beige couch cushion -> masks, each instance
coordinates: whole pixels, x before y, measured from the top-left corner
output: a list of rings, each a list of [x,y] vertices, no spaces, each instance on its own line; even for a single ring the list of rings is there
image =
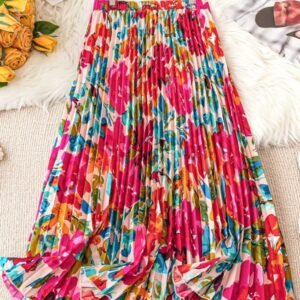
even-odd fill
[[[36,212],[43,181],[50,153],[62,114],[64,103],[51,106],[48,114],[37,108],[24,108],[20,112],[14,111],[0,112],[0,144],[4,147],[5,155],[4,161],[0,161],[0,255],[15,256],[24,256],[27,239],[31,230]],[[300,194],[300,178],[296,160],[297,153],[300,152],[300,146],[285,148],[259,149],[273,196],[280,224],[285,240],[292,269],[296,294],[300,296],[300,241],[298,233],[298,226]],[[0,300],[6,300],[10,299],[1,281]]]

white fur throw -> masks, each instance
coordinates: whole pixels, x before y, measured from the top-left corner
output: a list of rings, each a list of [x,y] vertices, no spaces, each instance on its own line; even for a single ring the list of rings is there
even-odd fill
[[[46,109],[51,102],[60,101],[64,101],[64,96],[68,94],[72,82],[75,78],[79,56],[90,15],[93,5],[93,0],[65,0],[56,5],[51,5],[45,0],[36,0],[37,10],[37,20],[43,20],[50,21],[60,26],[59,30],[55,31],[58,41],[58,46],[55,52],[45,57],[45,54],[34,51],[26,64],[16,72],[16,78],[6,87],[0,89],[0,109],[5,109],[20,108],[24,106],[38,105]]]
[[[235,0],[211,0],[210,3],[229,66],[239,92],[254,135],[258,144],[263,146],[272,144],[277,145],[300,141],[300,68],[293,65],[269,49],[263,46],[250,34],[242,30],[237,24],[226,18],[226,10]],[[37,7],[40,19],[52,21],[61,26],[57,33],[59,42],[58,50],[46,58],[41,54],[35,52],[25,66],[18,71],[16,79],[7,87],[0,89],[0,109],[22,108],[22,106],[37,105],[47,109],[49,103],[57,101],[64,101],[64,96],[68,94],[72,81],[75,77],[79,55],[90,14],[92,10],[93,0],[65,0],[55,6],[50,5],[46,0],[37,0]]]

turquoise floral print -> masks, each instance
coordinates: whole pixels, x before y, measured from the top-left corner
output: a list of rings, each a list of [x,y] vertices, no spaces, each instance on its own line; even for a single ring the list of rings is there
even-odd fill
[[[87,299],[167,299],[222,299],[231,300],[264,299],[274,300],[295,299],[287,255],[268,184],[236,87],[232,81],[208,3],[199,1],[195,4],[183,0],[171,1],[118,1],[115,5],[96,0],[87,31],[78,67],[78,73],[70,92],[52,150],[42,190],[36,218],[28,243],[26,256],[22,258],[2,257],[1,262],[3,280],[14,299]]]

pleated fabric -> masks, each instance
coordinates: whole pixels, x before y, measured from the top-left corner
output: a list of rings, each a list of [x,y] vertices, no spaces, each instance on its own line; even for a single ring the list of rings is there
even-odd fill
[[[14,299],[215,299],[270,299],[274,300],[295,299],[287,253],[276,215],[272,198],[250,128],[237,91],[229,72],[214,21],[208,3],[198,1],[196,6],[186,0],[166,1],[119,1],[114,5],[96,0],[87,31],[76,78],[70,92],[52,150],[42,190],[35,222],[29,238],[26,256],[22,258],[1,257],[2,277]]]

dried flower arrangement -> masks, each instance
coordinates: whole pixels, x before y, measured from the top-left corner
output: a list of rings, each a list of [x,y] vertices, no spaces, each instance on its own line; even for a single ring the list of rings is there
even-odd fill
[[[31,49],[35,49],[41,52],[48,53],[52,52],[55,48],[57,44],[55,37],[51,36],[58,28],[58,26],[46,21],[36,21],[35,12],[35,0],[0,0],[0,87],[6,86],[15,76],[15,70],[23,66],[30,56]]]

